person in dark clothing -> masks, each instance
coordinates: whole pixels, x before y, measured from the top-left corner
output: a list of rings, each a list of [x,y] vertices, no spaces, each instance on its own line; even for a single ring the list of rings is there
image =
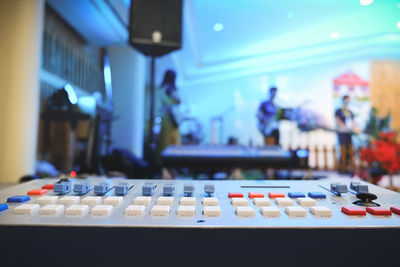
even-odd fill
[[[349,109],[350,97],[346,95],[342,97],[343,102],[343,106],[335,111],[335,115],[337,127],[337,131],[338,139],[340,147],[340,172],[346,172],[351,169],[354,152],[353,148],[352,135],[359,132],[359,131],[354,121],[354,116],[353,112]]]
[[[269,98],[261,103],[258,109],[257,115],[258,121],[258,127],[259,131],[263,134],[266,145],[279,145],[279,123],[277,119],[278,107],[274,101],[277,91],[277,87],[271,87],[269,91]]]

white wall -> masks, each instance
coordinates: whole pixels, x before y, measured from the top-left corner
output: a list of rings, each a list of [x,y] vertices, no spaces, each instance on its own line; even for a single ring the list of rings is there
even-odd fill
[[[112,129],[113,147],[115,147],[127,149],[139,158],[143,157],[143,142],[144,120],[144,101],[146,74],[146,58],[138,52],[132,48],[127,46],[115,46],[107,48],[110,58],[110,63],[113,94],[114,113],[115,119],[113,123]]]

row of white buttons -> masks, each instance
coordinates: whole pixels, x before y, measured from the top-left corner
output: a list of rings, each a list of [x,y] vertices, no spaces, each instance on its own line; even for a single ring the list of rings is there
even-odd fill
[[[58,216],[64,212],[64,205],[50,204],[40,208],[39,204],[24,204],[13,209],[15,214],[28,215],[33,215],[39,212],[40,215],[49,216]],[[85,216],[89,211],[89,205],[71,205],[65,210],[66,216]],[[91,211],[92,216],[108,216],[112,214],[113,209],[113,205],[96,205]]]
[[[315,200],[311,198],[297,198],[296,200],[299,205],[304,206],[314,206],[317,204],[316,200]],[[266,206],[270,206],[271,205],[271,201],[269,199],[265,198],[254,198],[253,201],[254,205],[258,207]],[[275,202],[278,206],[293,206],[294,202],[291,198],[277,198],[276,197]],[[231,202],[233,206],[237,207],[240,206],[248,206],[248,200],[244,198],[231,198]]]
[[[310,212],[314,215],[318,217],[332,217],[332,210],[326,207],[318,206],[314,206],[310,208]],[[287,206],[284,211],[291,217],[307,217],[307,212],[304,208],[300,207]],[[261,214],[265,217],[280,217],[281,213],[278,207],[270,206],[263,206],[260,208]],[[235,209],[238,217],[254,217],[255,213],[254,209],[248,206],[236,206]]]
[[[141,205],[148,206],[151,201],[152,197],[146,196],[139,196],[134,199],[133,204],[136,205]],[[180,205],[185,206],[195,206],[196,204],[196,198],[194,197],[182,197],[179,202]],[[159,197],[157,200],[156,205],[163,205],[172,206],[172,205],[174,198],[172,197]],[[219,202],[217,198],[213,197],[206,197],[208,198],[203,198],[202,202],[204,206],[218,206]]]
[[[170,211],[170,206],[162,205],[155,205],[151,210],[150,215],[156,217],[164,217],[169,215]],[[143,216],[145,209],[145,205],[129,205],[125,210],[125,214],[128,216]],[[177,215],[184,217],[193,217],[195,214],[195,206],[179,205],[177,211]],[[211,217],[217,217],[221,216],[221,210],[219,206],[204,206],[203,212],[204,216]]]
[[[326,207],[320,206],[313,206],[309,208],[311,213],[312,214],[318,217],[331,217],[332,215],[332,210]],[[285,206],[285,211],[289,216],[294,217],[306,217],[307,215],[307,210],[302,207],[287,206],[286,208]],[[271,206],[264,206],[260,208],[261,214],[265,217],[279,217],[281,214],[279,208]]]
[[[60,198],[60,200],[58,196],[44,196],[37,199],[37,203],[41,205],[55,204],[58,203],[62,205],[71,205],[80,204],[80,196],[65,196]],[[82,204],[91,206],[98,205],[102,204],[103,200],[102,197],[96,196],[88,196],[82,199]],[[121,204],[124,198],[120,196],[111,196],[104,199],[104,204],[116,206]],[[143,205],[147,206],[151,201],[151,197],[144,196],[136,197],[133,204],[136,205]],[[195,206],[196,202],[196,197],[182,197],[180,200],[180,205],[189,206]],[[163,205],[172,206],[174,198],[172,197],[159,197],[157,200],[157,205]],[[212,197],[208,197],[203,199],[203,206],[218,206],[219,203],[217,198]]]
[[[61,197],[59,200],[58,196],[44,196],[37,199],[37,203],[41,205],[55,204],[58,203],[62,205],[74,205],[79,204],[81,200],[79,196],[67,196]],[[82,204],[84,205],[88,205],[92,206],[102,204],[103,200],[102,197],[96,196],[88,196],[82,199]],[[119,196],[111,196],[104,199],[104,204],[107,205],[111,205],[116,206],[121,204],[123,200],[123,197]]]

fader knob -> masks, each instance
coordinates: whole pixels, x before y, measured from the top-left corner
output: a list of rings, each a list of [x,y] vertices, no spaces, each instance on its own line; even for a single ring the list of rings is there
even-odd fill
[[[335,194],[339,196],[343,193],[347,193],[348,191],[348,189],[346,185],[337,183],[331,183],[331,191],[335,193]]]
[[[377,196],[374,194],[365,192],[363,193],[359,193],[355,196],[359,199],[360,199],[359,201],[355,201],[354,204],[362,206],[381,206],[378,204],[373,202],[373,200],[377,199]]]

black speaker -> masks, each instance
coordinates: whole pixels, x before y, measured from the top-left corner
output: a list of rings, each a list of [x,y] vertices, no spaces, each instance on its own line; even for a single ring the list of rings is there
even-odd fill
[[[130,17],[130,32],[129,43],[145,55],[158,57],[181,48],[182,30],[182,0],[131,0]]]

